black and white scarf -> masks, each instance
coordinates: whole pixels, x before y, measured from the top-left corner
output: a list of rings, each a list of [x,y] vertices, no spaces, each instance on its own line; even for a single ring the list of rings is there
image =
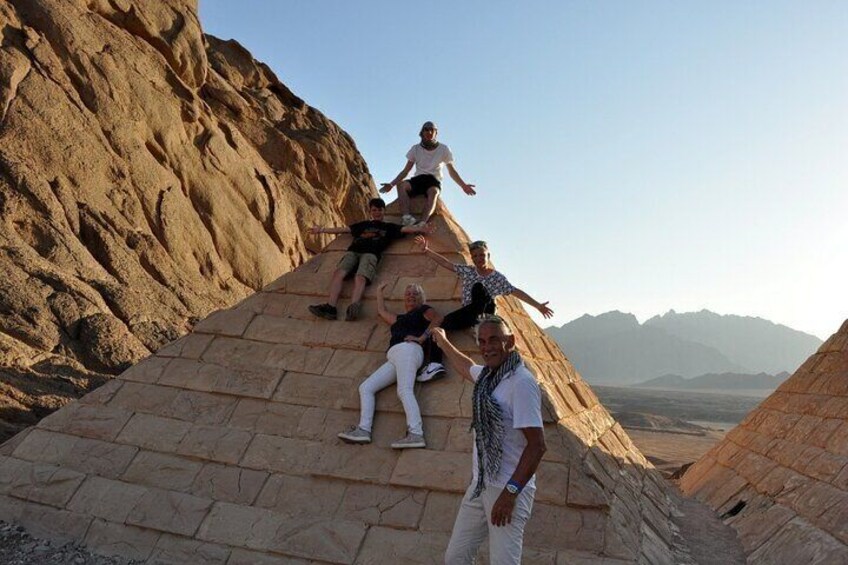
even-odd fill
[[[485,487],[485,480],[496,476],[500,469],[503,451],[504,426],[501,406],[493,397],[493,392],[503,379],[522,363],[521,357],[516,351],[512,351],[503,364],[493,371],[489,367],[485,367],[476,382],[473,390],[472,401],[473,410],[471,428],[475,433],[475,441],[477,450],[478,478],[472,498],[477,498]]]

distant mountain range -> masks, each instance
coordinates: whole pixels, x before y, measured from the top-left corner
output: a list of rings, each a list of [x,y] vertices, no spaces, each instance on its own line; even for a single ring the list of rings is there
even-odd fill
[[[631,385],[640,388],[649,388],[669,390],[700,390],[704,391],[713,390],[726,392],[735,390],[772,391],[791,375],[785,371],[774,376],[767,373],[748,374],[734,373],[706,374],[687,379],[679,375],[666,375]]]
[[[550,327],[545,330],[560,346],[581,374],[590,382],[602,384],[633,384],[667,375],[676,375],[685,378],[727,373],[744,374],[792,372],[823,343],[819,338],[760,318],[732,315],[720,315],[706,310],[682,314],[671,310],[662,316],[655,316],[641,325],[633,314],[614,311],[596,316],[585,315],[560,327]]]

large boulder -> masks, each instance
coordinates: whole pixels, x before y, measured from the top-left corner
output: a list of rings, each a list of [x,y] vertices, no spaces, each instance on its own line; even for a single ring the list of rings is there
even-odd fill
[[[342,224],[359,218],[375,185],[350,136],[282,85],[271,70],[234,41],[224,41],[202,34],[195,1],[63,0],[0,0],[0,273],[0,367],[3,374],[30,375],[50,392],[51,378],[59,391],[64,384],[39,368],[62,366],[74,372],[83,392],[184,333],[212,310],[233,304],[312,256],[301,234],[308,224]],[[21,405],[23,412],[37,410],[45,396],[0,376],[0,409]]]

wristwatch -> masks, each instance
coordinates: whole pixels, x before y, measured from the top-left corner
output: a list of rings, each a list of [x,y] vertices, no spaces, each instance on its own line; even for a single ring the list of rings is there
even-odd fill
[[[505,488],[510,494],[515,495],[519,494],[523,488],[523,485],[511,479],[506,485]]]

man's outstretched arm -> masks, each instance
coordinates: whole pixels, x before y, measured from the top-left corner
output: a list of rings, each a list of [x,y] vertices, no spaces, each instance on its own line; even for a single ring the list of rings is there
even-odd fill
[[[442,328],[436,328],[432,330],[432,337],[438,346],[443,351],[447,358],[448,363],[465,379],[474,382],[470,370],[474,364],[473,360],[458,350],[447,338],[445,332]]]
[[[395,186],[401,183],[406,177],[406,176],[411,170],[414,164],[412,161],[407,161],[406,165],[398,175],[389,183],[382,183],[379,192],[383,193],[387,193]]]
[[[329,227],[311,226],[307,231],[311,234],[341,234],[350,233],[351,231],[349,227]]]
[[[466,183],[461,177],[458,172],[455,168],[452,163],[447,163],[446,165],[450,176],[462,189],[466,194],[471,195],[475,195],[476,193],[475,189],[476,185]]]

